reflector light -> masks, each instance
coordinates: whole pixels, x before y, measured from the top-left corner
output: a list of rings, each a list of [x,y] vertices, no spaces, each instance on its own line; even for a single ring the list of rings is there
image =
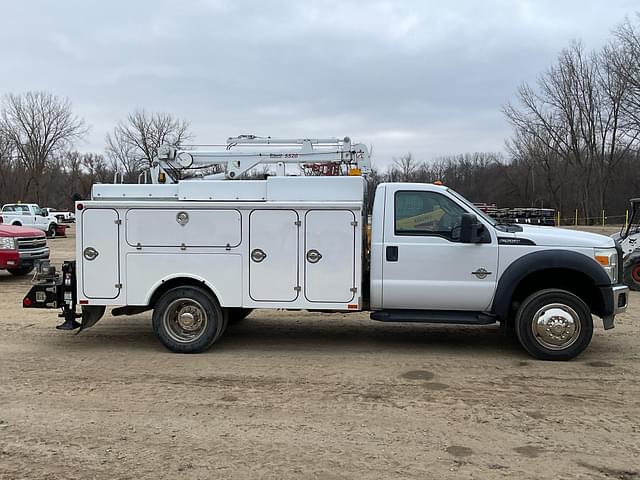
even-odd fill
[[[78,203],[76,208],[80,211],[81,210],[83,210],[84,206],[83,208],[83,204],[79,203]]]
[[[610,260],[608,256],[600,255],[596,255],[595,258],[597,262],[603,266],[608,267],[609,265],[609,260]]]
[[[23,305],[24,307],[28,307],[32,305],[32,302],[30,298],[25,297],[23,300]]]

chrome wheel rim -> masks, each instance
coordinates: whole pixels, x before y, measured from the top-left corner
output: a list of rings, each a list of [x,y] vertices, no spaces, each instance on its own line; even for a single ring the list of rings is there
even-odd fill
[[[578,339],[581,331],[581,324],[579,316],[576,311],[567,305],[559,303],[553,303],[540,308],[533,317],[532,326],[532,330],[535,340],[544,347],[551,350],[562,350],[567,348],[574,344]]]
[[[163,316],[163,325],[167,333],[171,339],[179,343],[191,343],[195,341],[203,335],[206,329],[209,320],[204,308],[200,303],[192,299],[183,298],[175,300],[167,307]]]

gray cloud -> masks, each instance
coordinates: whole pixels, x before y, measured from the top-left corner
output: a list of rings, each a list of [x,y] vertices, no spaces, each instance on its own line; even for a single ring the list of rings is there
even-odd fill
[[[76,111],[93,126],[83,150],[102,150],[105,134],[133,108],[166,111],[190,120],[198,142],[218,142],[240,133],[280,136],[349,136],[375,146],[375,163],[384,166],[392,156],[411,151],[420,159],[466,151],[501,150],[510,131],[499,108],[512,97],[520,82],[534,79],[572,39],[582,39],[588,48],[597,48],[608,40],[612,28],[638,7],[636,1],[531,1],[487,0],[376,2],[342,1],[290,2],[204,0],[196,1],[114,1],[106,2],[33,0],[3,4],[2,55],[0,65],[0,93],[45,89],[72,99]]]

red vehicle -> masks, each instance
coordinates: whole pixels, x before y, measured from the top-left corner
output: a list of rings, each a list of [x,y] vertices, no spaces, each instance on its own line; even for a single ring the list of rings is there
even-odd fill
[[[46,240],[44,232],[37,229],[3,224],[0,219],[0,270],[6,269],[13,275],[26,275],[32,271],[37,260],[45,259],[49,259],[49,249],[46,244]]]

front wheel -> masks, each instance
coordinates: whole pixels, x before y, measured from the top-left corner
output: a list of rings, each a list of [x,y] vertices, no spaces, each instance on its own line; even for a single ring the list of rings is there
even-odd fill
[[[198,353],[206,350],[220,337],[226,327],[227,319],[215,298],[209,292],[197,287],[185,286],[171,289],[164,293],[155,306],[152,319],[154,331],[165,347],[174,352],[181,353]]]
[[[520,343],[533,357],[543,360],[570,360],[583,352],[590,343],[593,333],[593,320],[588,306],[577,296],[567,291],[556,289],[548,289],[534,293],[524,300],[518,310],[515,323],[517,337]]]
[[[56,234],[57,225],[52,223],[53,224],[50,224],[47,231],[46,232],[46,236],[49,238],[55,238]]]
[[[16,268],[8,268],[7,270],[11,275],[18,276],[23,276],[28,274],[32,272],[35,266],[31,265],[23,265],[25,266],[20,266]]]
[[[623,279],[625,284],[632,290],[636,291],[640,291],[640,258],[633,263],[629,265],[625,266],[624,270]]]

